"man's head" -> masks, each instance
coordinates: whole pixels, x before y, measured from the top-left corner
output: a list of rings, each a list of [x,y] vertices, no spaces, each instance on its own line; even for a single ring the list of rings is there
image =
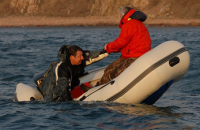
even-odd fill
[[[80,65],[82,62],[84,58],[83,57],[83,51],[80,47],[76,45],[73,45],[69,47],[68,52],[69,58],[72,65]]]

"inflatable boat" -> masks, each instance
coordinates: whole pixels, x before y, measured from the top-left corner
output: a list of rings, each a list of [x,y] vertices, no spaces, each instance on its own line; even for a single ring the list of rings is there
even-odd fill
[[[134,62],[125,70],[117,77],[111,81],[105,84],[95,87],[93,87],[89,90],[74,100],[77,101],[103,101],[123,103],[134,104],[146,104],[151,105],[155,103],[166,91],[172,84],[182,79],[187,71],[190,63],[190,56],[188,51],[184,45],[179,42],[175,41],[168,41],[159,45],[143,55]],[[21,101],[42,100],[43,96],[37,89],[37,88],[26,85],[22,83],[18,83],[16,87],[16,93],[15,91],[14,101]],[[103,74],[106,67],[101,68],[97,69],[87,72],[84,76],[80,77],[81,83],[89,82],[92,87],[99,81]],[[37,79],[34,80],[37,81]]]

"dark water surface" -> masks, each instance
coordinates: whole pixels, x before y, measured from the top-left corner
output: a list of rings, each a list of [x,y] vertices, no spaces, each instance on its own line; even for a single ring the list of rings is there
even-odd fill
[[[108,129],[112,130],[117,129],[123,130],[132,129],[139,129],[143,130],[152,129],[167,129],[171,130],[176,129],[180,129],[195,130],[200,129],[200,55],[200,27],[148,27],[152,41],[152,48],[163,42],[170,40],[176,40],[184,44],[190,52],[191,62],[188,72],[182,80],[172,85],[170,89],[153,105],[137,105],[101,102],[69,102],[55,103],[33,102],[13,102],[13,97],[16,85],[19,82],[34,86],[33,78],[34,74],[44,70],[49,66],[52,61],[57,61],[57,53],[60,47],[64,44],[76,44],[80,46],[84,49],[99,49],[103,48],[104,44],[113,41],[119,34],[120,30],[116,27],[46,27],[42,28],[0,28],[0,108],[0,130],[13,129],[34,129],[32,130],[41,129]],[[112,54],[105,59],[86,68],[86,71],[107,65],[118,58],[121,54]]]

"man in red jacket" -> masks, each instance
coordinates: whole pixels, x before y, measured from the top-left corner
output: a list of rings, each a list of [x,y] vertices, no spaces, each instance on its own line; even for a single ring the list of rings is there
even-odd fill
[[[113,53],[121,52],[121,57],[112,63],[105,69],[104,74],[100,81],[96,84],[99,85],[104,84],[110,81],[116,77],[120,74],[131,64],[139,57],[150,50],[151,50],[151,41],[150,36],[148,30],[144,24],[141,22],[145,21],[147,17],[144,13],[140,11],[136,11],[132,8],[128,7],[124,7],[120,9],[121,20],[119,26],[120,29],[121,27],[121,31],[119,37],[112,42],[109,43],[105,45],[104,49],[109,53],[115,52]]]

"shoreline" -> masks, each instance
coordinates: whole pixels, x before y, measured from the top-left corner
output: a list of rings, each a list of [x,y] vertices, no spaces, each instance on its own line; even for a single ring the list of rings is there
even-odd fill
[[[35,16],[10,16],[6,17],[0,17],[0,27],[52,27],[71,26],[118,26],[120,20],[118,19],[120,18],[112,17],[53,17]],[[145,25],[150,26],[169,26],[173,27],[182,26],[200,26],[200,19],[147,19],[144,23]]]

